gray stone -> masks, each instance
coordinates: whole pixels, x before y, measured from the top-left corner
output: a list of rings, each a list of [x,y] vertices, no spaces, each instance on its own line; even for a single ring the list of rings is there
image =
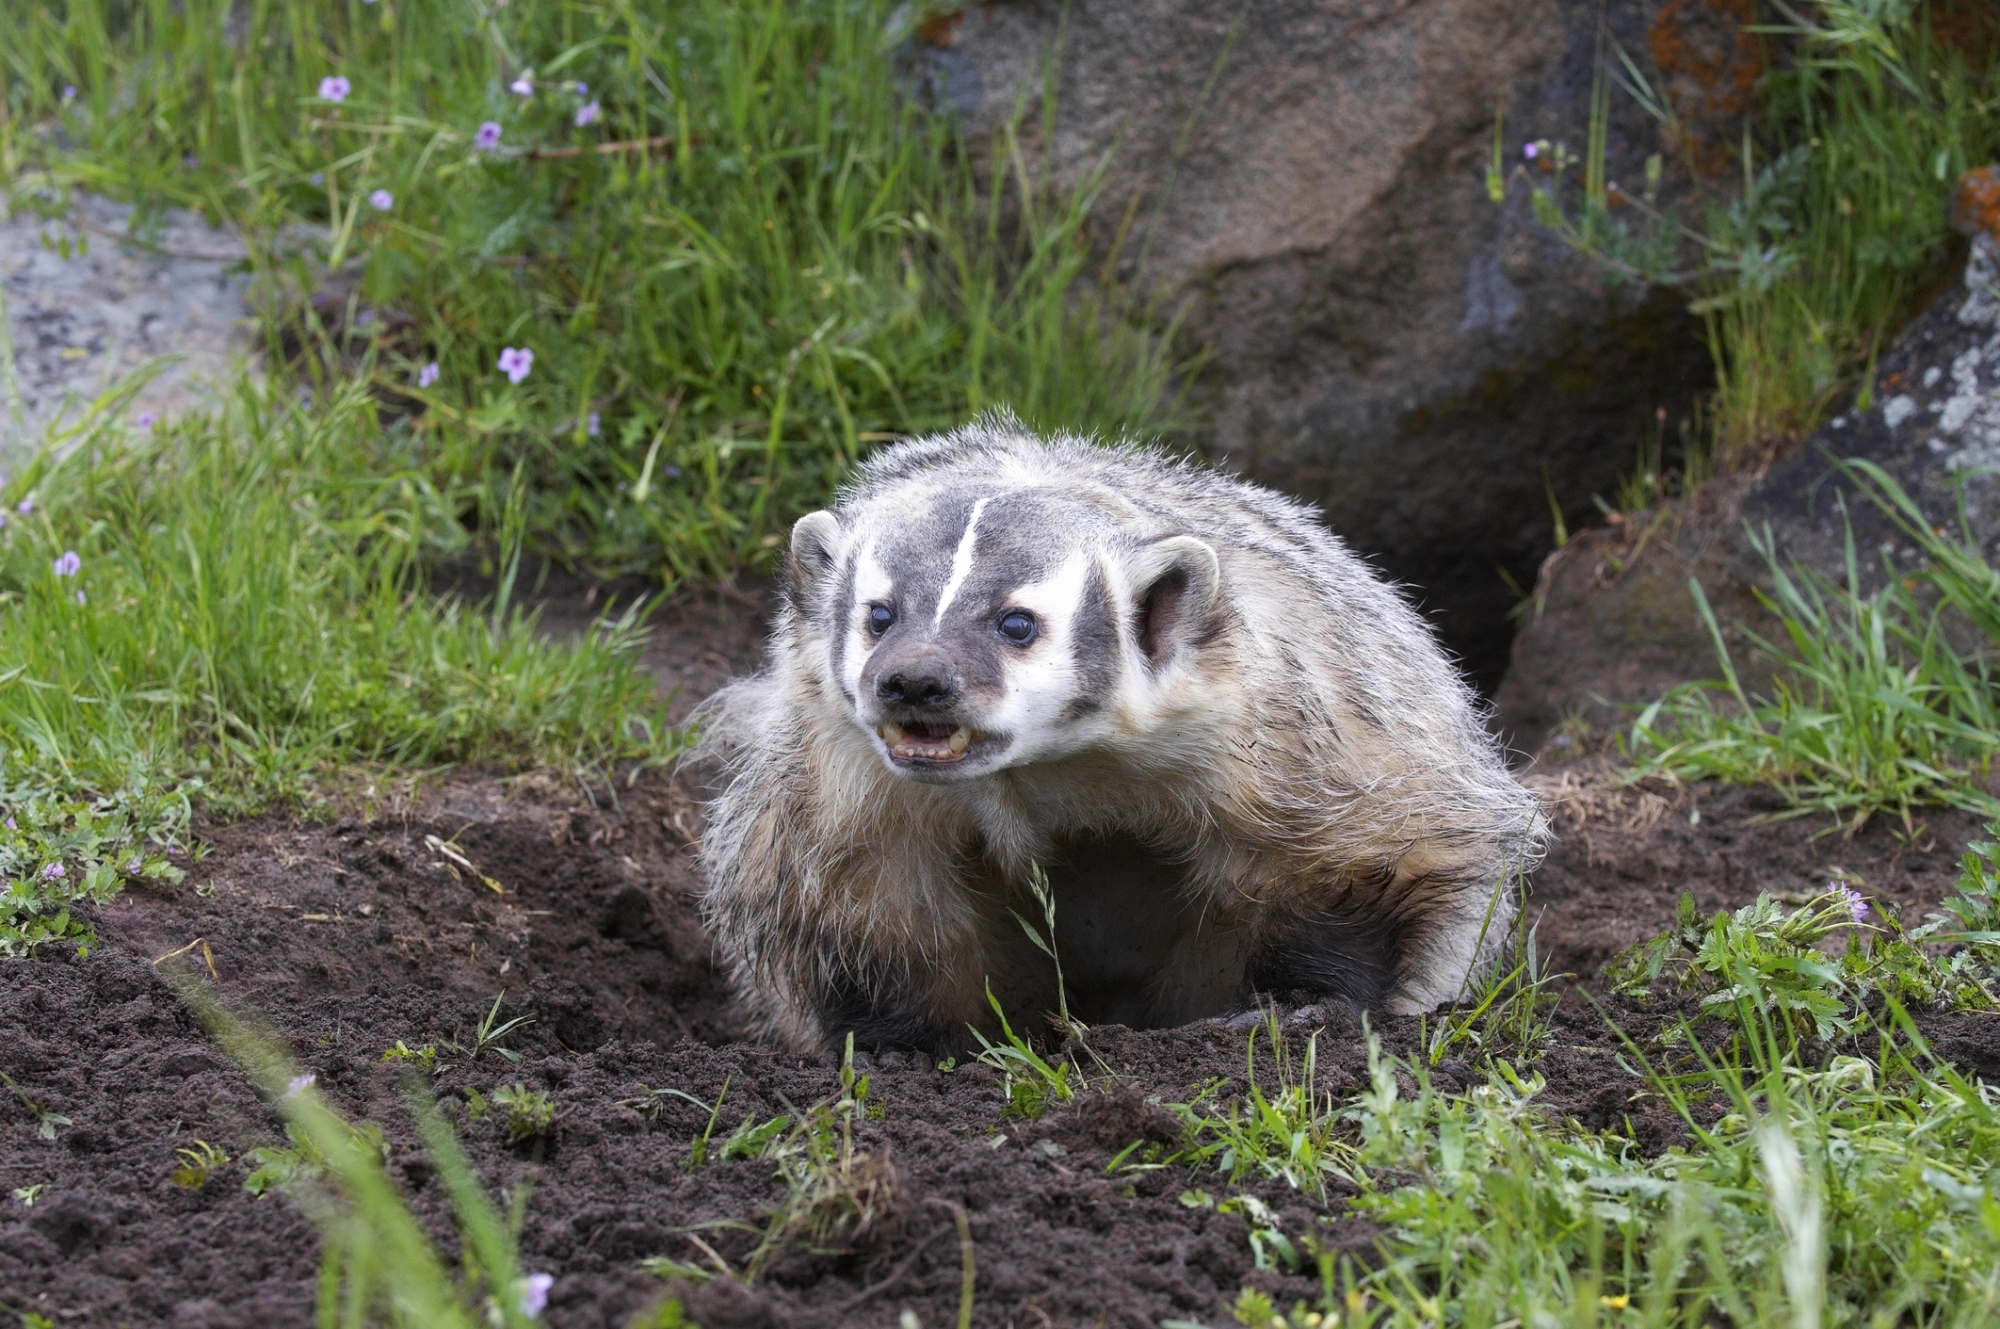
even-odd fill
[[[0,295],[4,295],[6,341],[11,347],[12,383],[7,382],[5,355],[0,353],[0,462],[15,467],[47,441],[50,427],[73,426],[96,398],[160,357],[172,356],[123,409],[128,422],[148,413],[159,420],[213,402],[255,352],[254,326],[244,298],[249,279],[236,270],[246,254],[240,238],[185,211],[167,210],[141,231],[144,245],[125,241],[132,219],[130,207],[79,192],[65,218],[50,222],[25,209],[0,219]]]
[[[1189,336],[1209,349],[1196,392],[1210,454],[1260,479],[1325,504],[1334,528],[1414,589],[1473,669],[1495,683],[1511,631],[1503,568],[1525,584],[1553,540],[1544,476],[1574,518],[1630,468],[1659,405],[1681,415],[1709,372],[1679,299],[1614,286],[1532,219],[1526,182],[1516,178],[1502,207],[1484,189],[1497,109],[1506,107],[1505,167],[1515,173],[1525,139],[1584,141],[1601,26],[1644,64],[1660,37],[1699,29],[1725,70],[1738,53],[1730,4],[1552,0],[1277,0],[1219,5],[1197,0],[1027,0],[972,7],[957,24],[930,25],[923,68],[934,100],[961,109],[976,140],[1038,87],[1047,53],[1054,50],[1059,96],[1052,138],[1029,115],[1027,150],[1058,186],[1082,180],[1113,152],[1095,222],[1102,245],[1132,208],[1119,275],[1175,293]],[[1659,131],[1621,97],[1612,124],[1613,177],[1636,182]]]

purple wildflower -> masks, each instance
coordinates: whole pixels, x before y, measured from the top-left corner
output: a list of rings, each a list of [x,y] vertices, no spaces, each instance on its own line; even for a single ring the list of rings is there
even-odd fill
[[[34,499],[32,495],[23,498],[17,506],[17,511],[24,515],[30,514],[34,509]]]
[[[12,830],[18,829],[15,819],[9,815],[4,822],[7,829]]]
[[[1531,142],[1524,145],[1523,150],[1523,157],[1530,160],[1536,159],[1540,154],[1540,148],[1537,143]]]
[[[520,97],[527,98],[532,95],[534,87],[530,74],[524,74],[509,85],[509,90]]]
[[[528,1275],[522,1281],[520,1299],[520,1311],[530,1318],[537,1318],[546,1307],[548,1295],[554,1281],[554,1275],[538,1271]]]
[[[65,878],[67,874],[64,865],[60,863],[53,863],[46,866],[41,873],[42,877],[47,880],[59,880]]]
[[[296,1098],[316,1083],[316,1074],[311,1071],[290,1077],[283,1098],[288,1099]]]
[[[194,153],[190,152],[183,155],[183,164],[186,169],[195,169],[198,159]]]
[[[58,577],[71,577],[77,575],[80,570],[80,556],[73,550],[67,550],[53,562],[53,574]]]
[[[530,374],[534,356],[533,350],[526,348],[505,347],[500,354],[497,367],[508,377],[511,383],[518,385]]]
[[[490,151],[497,147],[501,136],[501,126],[495,121],[486,121],[480,125],[475,136],[475,146],[481,150]]]
[[[601,109],[599,103],[595,101],[591,101],[578,108],[575,114],[575,124],[579,127],[584,127],[598,120],[601,116]]]
[[[86,593],[80,589],[75,592],[76,602],[80,605],[86,604],[87,600]]]
[[[1865,921],[1870,908],[1860,893],[1841,883],[1829,883],[1829,888],[1846,906],[1854,923],[1859,924]]]
[[[134,423],[137,427],[143,429],[149,428],[154,424],[155,418],[154,413],[150,411],[143,411],[135,417]]]
[[[418,372],[416,381],[419,388],[428,388],[437,381],[441,374],[440,366],[434,361],[422,367]]]
[[[126,875],[139,875],[143,867],[142,860],[135,856],[126,862],[122,867]]]
[[[320,186],[324,184],[324,172],[315,172],[311,177],[311,183],[316,186]]]
[[[67,103],[75,100],[78,94],[77,88],[73,85],[65,85],[62,92],[62,98],[63,102]]]
[[[670,478],[678,478],[682,473],[680,468],[676,465],[670,463],[663,468],[663,473]]]
[[[587,85],[581,81],[576,81],[570,85],[572,91],[578,96],[586,95],[587,91]]]
[[[319,85],[318,94],[321,99],[336,104],[342,103],[351,92],[351,84],[345,76],[331,75],[322,79]]]
[[[379,211],[388,211],[393,207],[394,197],[387,189],[378,189],[369,194],[369,201],[372,206]]]
[[[601,422],[600,415],[596,410],[588,413],[586,424],[586,431],[588,436],[595,437],[599,435]]]

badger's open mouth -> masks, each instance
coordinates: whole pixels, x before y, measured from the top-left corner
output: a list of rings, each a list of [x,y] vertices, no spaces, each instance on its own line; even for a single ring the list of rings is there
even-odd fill
[[[877,733],[884,741],[893,757],[905,761],[932,763],[950,763],[962,760],[972,743],[982,736],[966,725],[910,723],[906,725],[884,720],[877,728]]]

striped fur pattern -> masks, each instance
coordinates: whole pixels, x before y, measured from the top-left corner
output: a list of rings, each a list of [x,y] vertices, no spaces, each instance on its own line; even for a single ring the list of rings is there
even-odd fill
[[[1160,1026],[1240,1009],[1261,993],[1316,992],[1403,1014],[1450,1001],[1494,954],[1515,910],[1514,886],[1539,855],[1547,828],[1537,800],[1510,777],[1469,691],[1412,609],[1323,526],[1315,509],[1248,483],[1136,448],[1030,436],[1009,418],[992,417],[948,435],[905,442],[876,454],[834,506],[796,524],[767,666],[703,704],[703,749],[723,781],[702,843],[709,919],[746,1013],[764,1038],[799,1049],[857,1044],[958,1050],[969,1026],[990,1027],[988,987],[1014,1020],[1055,1006],[1054,965],[1029,942],[1015,914],[1041,921],[1027,884],[1038,865],[1054,887],[1057,940],[1070,1007],[1084,1021]]]

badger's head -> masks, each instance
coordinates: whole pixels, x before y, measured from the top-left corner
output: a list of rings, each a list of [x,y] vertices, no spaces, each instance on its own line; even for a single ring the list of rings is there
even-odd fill
[[[894,771],[909,778],[941,783],[1071,755],[1147,728],[1209,625],[1219,584],[1218,560],[1210,545],[1183,533],[1146,538],[1132,533],[1103,507],[1039,487],[969,492],[909,487],[803,517],[793,529],[787,572],[787,591],[809,642],[824,649],[824,666],[852,721]]]

